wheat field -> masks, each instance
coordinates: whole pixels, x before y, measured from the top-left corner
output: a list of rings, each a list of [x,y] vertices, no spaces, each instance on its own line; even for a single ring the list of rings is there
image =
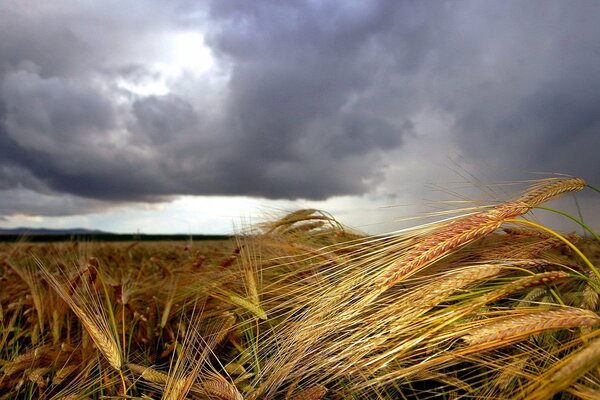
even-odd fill
[[[35,244],[24,242],[0,245],[0,399],[508,399],[600,399],[600,243],[596,234],[581,221],[585,234],[561,233],[530,218],[531,211],[564,194],[590,189],[580,178],[554,178],[536,181],[515,197],[463,211],[459,215],[399,232],[371,237],[343,226],[327,213],[312,209],[300,210],[246,229],[234,240],[209,242],[54,243]]]

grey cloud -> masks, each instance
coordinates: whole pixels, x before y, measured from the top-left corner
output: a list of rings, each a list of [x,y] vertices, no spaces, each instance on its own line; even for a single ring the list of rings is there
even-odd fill
[[[2,212],[51,212],[53,201],[43,211],[28,202],[18,203],[15,190],[26,190],[76,199],[70,208],[55,208],[61,212],[130,201],[160,201],[178,195],[247,195],[274,198],[324,199],[335,195],[362,194],[377,190],[393,163],[401,163],[406,141],[419,142],[424,129],[418,121],[446,118],[450,122],[431,156],[445,158],[445,147],[456,146],[465,158],[499,166],[580,174],[592,181],[600,179],[600,166],[594,153],[600,143],[598,108],[600,92],[599,26],[594,19],[600,7],[591,2],[574,7],[559,1],[545,2],[544,7],[522,2],[401,2],[384,0],[360,2],[239,1],[198,3],[122,2],[117,13],[91,5],[39,9],[37,14],[9,8],[0,15],[0,193],[15,204]],[[219,78],[184,75],[170,84],[173,91],[165,96],[132,94],[118,85],[119,80],[141,84],[162,75],[150,65],[167,46],[160,36],[178,29],[201,29],[221,70]]]
[[[87,74],[73,75],[72,66],[77,63],[82,71],[90,73],[91,65],[78,64],[78,58],[60,47],[63,64],[28,54],[22,59],[33,60],[34,66],[14,68],[3,77],[4,139],[13,150],[13,162],[29,170],[52,189],[85,197],[122,201],[135,200],[153,201],[177,194],[245,194],[276,198],[325,198],[332,195],[365,192],[380,176],[382,166],[375,153],[400,145],[408,119],[380,113],[361,103],[362,93],[373,83],[366,70],[377,65],[363,57],[369,46],[361,37],[363,32],[375,27],[378,15],[370,15],[366,21],[357,14],[339,16],[342,29],[357,38],[359,42],[345,41],[343,33],[329,27],[329,21],[312,8],[296,9],[284,5],[273,12],[263,4],[260,18],[245,21],[248,29],[236,37],[228,36],[227,30],[216,29],[212,39],[214,52],[231,62],[232,70],[221,120],[176,94],[134,98],[129,105],[117,104],[106,88],[112,88],[109,81],[99,88]],[[143,79],[149,72],[132,62],[117,68],[95,67],[96,79],[113,74]],[[263,45],[262,56],[247,64],[244,54],[235,54],[226,49],[228,45],[243,50],[257,33],[270,40]],[[96,37],[101,23],[87,28],[69,29],[68,40],[88,43]],[[308,26],[297,20],[293,30],[285,23],[267,27],[272,30],[260,32],[266,20],[277,22],[276,13],[286,18],[302,18]],[[58,39],[65,35],[59,22],[54,28],[43,32]],[[98,43],[98,53],[103,53],[106,45],[104,39]],[[313,28],[319,31],[314,38],[305,37]],[[113,61],[118,61],[124,54],[116,54]],[[282,53],[292,49],[291,58]],[[216,20],[215,25],[230,23]]]
[[[0,216],[7,216],[23,214],[28,215],[59,216],[86,214],[109,209],[115,205],[113,204],[91,199],[87,199],[62,193],[41,193],[35,190],[32,190],[22,187],[5,190],[0,187],[0,195],[2,199],[0,203]]]
[[[594,22],[593,15],[600,12],[600,5],[592,2],[580,2],[575,8],[558,1],[552,1],[539,8],[534,3],[512,2],[496,3],[489,9],[481,2],[472,2],[466,13],[452,13],[449,37],[463,37],[465,41],[454,46],[442,46],[437,50],[445,65],[438,64],[435,73],[446,77],[431,88],[431,92],[438,100],[440,105],[454,116],[456,124],[453,128],[454,138],[467,155],[478,162],[492,161],[499,166],[580,175],[591,181],[600,181],[600,163],[594,153],[600,142],[600,118],[597,110],[600,105],[600,81],[594,78],[600,74],[600,26]],[[473,22],[473,13],[484,16],[481,22]],[[481,35],[475,37],[473,29]]]
[[[44,79],[35,73],[22,70],[5,75],[0,92],[4,105],[6,130],[13,140],[26,149],[42,150],[52,153],[62,153],[66,150],[76,151],[89,145],[94,136],[103,135],[115,125],[115,116],[110,102],[103,94],[86,83],[82,84],[61,78],[52,78]]]
[[[198,115],[190,104],[184,100],[175,96],[148,96],[134,102],[132,109],[135,125],[131,127],[141,140],[148,140],[152,143],[157,144],[164,144],[182,136],[188,137],[198,128],[200,123]]]

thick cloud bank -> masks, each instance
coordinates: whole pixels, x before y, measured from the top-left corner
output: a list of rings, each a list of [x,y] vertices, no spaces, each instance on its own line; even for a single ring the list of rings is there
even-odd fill
[[[407,163],[415,146],[430,146],[414,175],[435,176],[430,161],[448,156],[449,149],[477,164],[568,173],[600,181],[600,163],[596,153],[600,145],[600,23],[600,2],[445,1],[401,2],[284,1],[182,2],[130,1],[98,4],[62,2],[0,5],[0,177],[1,214],[56,215],[82,213],[125,202],[159,202],[180,195],[243,195],[277,199],[324,199],[338,195],[358,195],[372,192],[394,180],[391,170]],[[426,126],[442,127],[433,141]]]

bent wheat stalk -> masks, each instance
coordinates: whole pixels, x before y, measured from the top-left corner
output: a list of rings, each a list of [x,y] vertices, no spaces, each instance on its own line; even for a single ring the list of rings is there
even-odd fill
[[[579,178],[547,180],[533,187],[515,201],[504,203],[486,211],[460,218],[451,223],[447,226],[433,232],[424,238],[422,242],[415,248],[409,251],[380,275],[375,282],[376,289],[384,290],[392,286],[399,281],[414,274],[424,267],[456,250],[469,244],[476,240],[493,232],[501,226],[505,220],[515,218],[526,213],[536,206],[564,193],[582,190],[586,185],[585,181]]]

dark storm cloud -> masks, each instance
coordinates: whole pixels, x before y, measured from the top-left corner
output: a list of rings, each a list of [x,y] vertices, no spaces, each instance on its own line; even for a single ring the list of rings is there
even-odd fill
[[[600,179],[600,166],[594,153],[600,144],[600,55],[600,25],[595,22],[600,6],[593,2],[427,2],[368,1],[364,2],[216,1],[200,6],[193,2],[148,2],[115,2],[115,8],[70,4],[24,8],[0,6],[0,189],[11,204],[0,213],[70,213],[101,204],[131,201],[160,201],[179,194],[229,195],[321,199],[336,195],[367,193],[386,179],[386,171],[393,163],[402,164],[403,145],[409,140],[418,141],[422,132],[418,121],[424,119],[452,121],[431,157],[445,157],[445,147],[457,146],[466,158],[501,166],[580,174],[592,181]],[[140,85],[157,79],[161,72],[152,67],[169,48],[165,36],[182,27],[201,30],[219,68],[219,77],[183,75],[169,82],[172,92],[165,95],[136,94],[118,83],[124,81]],[[24,192],[77,198],[79,202],[63,209],[50,199],[46,208],[15,200]]]
[[[600,4],[593,2],[578,2],[570,5],[560,2],[545,2],[542,8],[535,2],[510,2],[488,8],[480,2],[475,2],[468,10],[468,15],[457,16],[449,34],[465,39],[459,44],[438,49],[446,63],[445,69],[436,71],[447,78],[435,91],[442,104],[456,117],[455,138],[465,152],[476,160],[494,160],[501,165],[584,176],[591,181],[600,181],[600,161],[595,154],[600,142],[600,80],[596,79],[600,72],[600,28],[594,16],[600,11]],[[472,14],[484,16],[479,22],[473,22]],[[473,30],[479,31],[483,37],[472,36]],[[451,51],[455,51],[463,57],[452,56]]]

